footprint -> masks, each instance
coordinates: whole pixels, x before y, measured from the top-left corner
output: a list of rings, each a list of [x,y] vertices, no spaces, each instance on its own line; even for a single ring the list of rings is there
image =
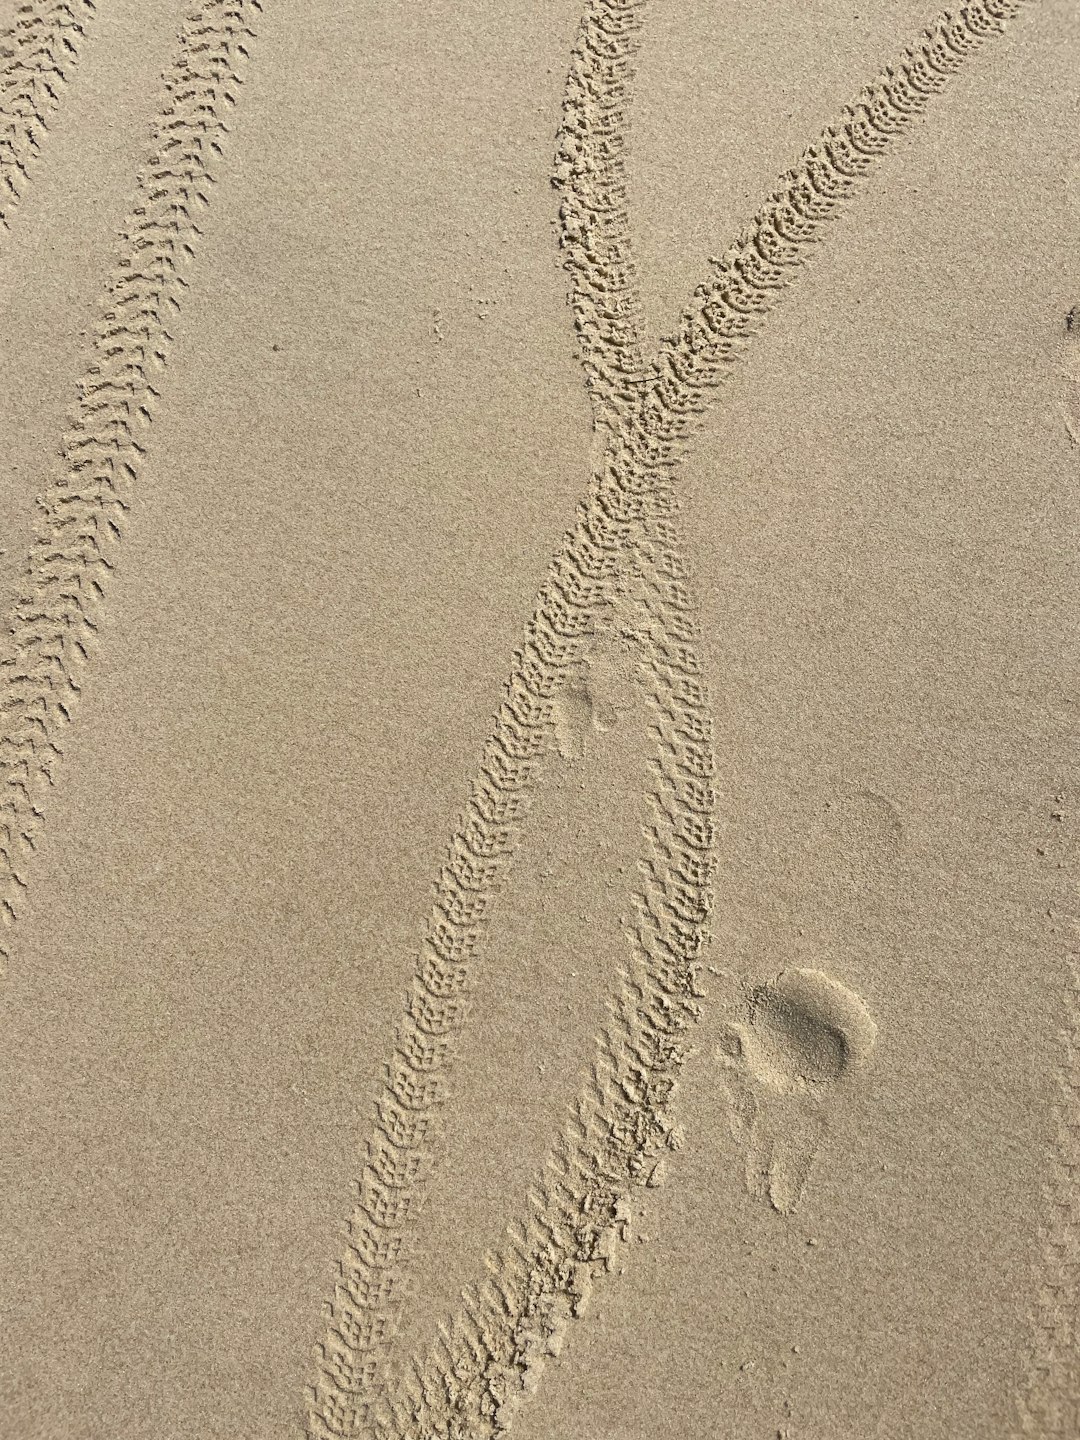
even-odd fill
[[[859,996],[822,970],[795,968],[785,970],[765,984],[745,990],[734,1020],[725,1023],[715,1055],[726,1075],[732,1133],[745,1150],[747,1187],[783,1214],[793,1213],[803,1193],[816,1155],[826,1135],[828,1099],[851,1074],[868,1062],[876,1042],[877,1026]]]
[[[589,734],[596,728],[596,710],[592,693],[586,674],[579,674],[566,681],[552,704],[553,736],[555,747],[560,757],[568,762],[586,758]]]
[[[592,741],[616,728],[631,678],[626,647],[620,643],[609,625],[598,625],[590,651],[560,689],[552,703],[553,739],[555,748],[561,759],[572,762],[584,759]]]

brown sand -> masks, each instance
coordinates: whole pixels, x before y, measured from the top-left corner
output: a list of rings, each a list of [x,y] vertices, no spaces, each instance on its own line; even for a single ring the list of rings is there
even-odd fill
[[[407,7],[327,0],[0,0],[0,277],[4,482],[0,489],[0,902],[2,909],[0,1436],[5,1440],[266,1440],[272,1436],[561,1440],[967,1440],[1080,1437],[1080,1123],[1076,553],[1080,467],[1080,14],[1073,0],[982,0],[942,21],[911,0],[738,5],[711,0],[534,0]]]

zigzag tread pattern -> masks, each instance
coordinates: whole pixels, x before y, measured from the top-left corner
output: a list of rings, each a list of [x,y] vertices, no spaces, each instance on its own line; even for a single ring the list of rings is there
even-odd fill
[[[536,1384],[627,1228],[629,1195],[679,1142],[669,1109],[697,1005],[697,976],[711,902],[714,792],[712,728],[673,482],[684,446],[715,390],[821,238],[898,135],[908,129],[976,45],[1001,32],[1025,0],[988,0],[942,16],[862,93],[789,171],[690,300],[678,328],[648,364],[643,359],[625,188],[625,107],[644,0],[589,0],[572,60],[553,180],[561,191],[561,239],[586,382],[607,452],[538,596],[463,818],[435,888],[431,919],[382,1091],[324,1341],[318,1348],[307,1423],[310,1440],[362,1435],[367,1440],[477,1440],[506,1433],[521,1400]],[[540,780],[553,698],[588,645],[601,605],[630,600],[640,683],[651,711],[654,756],[638,888],[627,923],[629,959],[615,986],[591,1073],[518,1218],[427,1354],[411,1358],[392,1376],[391,1353],[404,1290],[409,1245],[435,1155],[452,1054],[465,1019],[484,931]]]
[[[138,178],[136,201],[121,234],[117,264],[107,283],[103,313],[95,331],[92,356],[62,443],[62,469],[39,498],[36,531],[22,573],[0,674],[0,960],[8,957],[8,938],[28,886],[28,870],[87,665],[101,632],[104,600],[112,578],[132,496],[147,458],[147,432],[159,398],[158,386],[171,343],[170,327],[180,310],[188,283],[183,274],[199,240],[198,215],[208,206],[214,166],[229,127],[223,113],[234,104],[261,0],[203,0],[188,13],[166,81],[163,107],[154,122],[149,157]]]
[[[13,22],[0,33],[0,227],[7,228],[28,183],[30,169],[41,148],[50,117],[60,103],[60,94],[80,56],[82,45],[96,10],[94,0],[32,0],[19,6]]]

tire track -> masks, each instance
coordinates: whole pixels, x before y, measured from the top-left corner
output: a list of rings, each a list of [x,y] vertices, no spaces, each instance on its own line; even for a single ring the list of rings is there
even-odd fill
[[[1055,795],[1037,853],[1054,880],[1050,904],[1046,907],[1047,939],[1052,955],[1060,963],[1062,984],[1057,1011],[1058,1027],[1052,1037],[1056,1051],[1055,1095],[1051,1113],[1053,1140],[1048,1144],[1039,1215],[1040,1255],[1033,1269],[1033,1299],[1029,1315],[1024,1372],[1015,1394],[1010,1435],[1013,1440],[1068,1440],[1080,1433],[1080,904],[1074,880],[1080,850],[1073,798],[1063,789]]]
[[[1041,1440],[1068,1440],[1080,1433],[1080,955],[1068,955],[1064,1003],[1065,1028],[1059,1036],[1058,1096],[1055,1117],[1056,1135],[1043,1194],[1041,1234],[1043,1253],[1038,1276],[1027,1370],[1017,1398],[1019,1422],[1017,1435]]]
[[[645,363],[625,190],[625,109],[644,0],[589,0],[571,63],[555,173],[561,191],[561,238],[582,362],[604,453],[526,626],[462,821],[434,889],[431,916],[376,1110],[310,1399],[308,1434],[314,1440],[345,1436],[473,1440],[505,1433],[521,1398],[530,1391],[625,1234],[633,1186],[653,1178],[679,1139],[667,1110],[698,1006],[697,975],[711,901],[714,767],[710,710],[700,665],[690,579],[679,534],[674,472],[717,386],[879,160],[981,42],[1000,33],[1025,0],[986,0],[940,18],[842,112],[780,183],[690,299],[676,333]],[[637,677],[652,713],[653,775],[638,892],[631,897],[627,967],[617,978],[591,1075],[517,1218],[427,1355],[390,1364],[413,1231],[433,1165],[453,1054],[482,959],[485,926],[517,846],[550,749],[551,703],[584,654],[603,610],[614,609],[637,658]]]
[[[101,631],[105,598],[114,573],[131,499],[146,462],[149,427],[159,398],[158,386],[173,337],[169,328],[179,313],[188,283],[182,273],[193,257],[200,233],[197,217],[208,204],[214,166],[229,127],[224,117],[234,104],[261,0],[204,0],[188,12],[166,80],[163,105],[154,122],[147,159],[138,176],[135,202],[121,233],[117,262],[106,283],[103,313],[94,333],[92,356],[62,443],[62,470],[39,498],[37,528],[22,573],[0,674],[0,962],[7,959],[10,934],[28,885],[27,874],[88,663]]]
[[[559,242],[572,283],[571,303],[577,341],[596,425],[614,427],[617,415],[631,406],[645,381],[646,369],[642,343],[643,315],[629,226],[625,160],[628,100],[646,0],[632,0],[617,6],[590,0],[585,10],[569,68],[552,182],[563,194],[559,212]]]
[[[0,227],[7,228],[29,180],[30,167],[39,154],[51,115],[59,105],[61,92],[78,60],[85,36],[96,12],[95,0],[30,0],[18,7],[14,21],[0,33]]]

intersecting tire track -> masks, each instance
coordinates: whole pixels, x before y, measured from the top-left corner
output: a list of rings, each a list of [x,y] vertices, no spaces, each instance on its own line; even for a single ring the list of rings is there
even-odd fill
[[[31,166],[40,151],[51,115],[59,105],[61,91],[80,56],[81,47],[96,11],[95,0],[32,0],[19,6],[14,19],[0,34],[0,228],[9,228],[12,214],[26,189]]]
[[[435,887],[431,916],[379,1099],[310,1397],[309,1437],[475,1440],[504,1433],[609,1258],[626,1221],[628,1195],[678,1140],[666,1110],[683,1058],[683,1037],[697,1015],[696,976],[709,911],[713,865],[712,728],[678,523],[673,473],[713,393],[824,233],[878,161],[981,42],[1000,33],[1026,0],[987,0],[941,16],[822,133],[696,290],[675,334],[645,363],[625,192],[625,109],[644,0],[589,0],[571,63],[554,179],[563,192],[559,221],[578,341],[604,457],[537,598],[463,817]],[[590,1077],[529,1194],[525,1216],[510,1224],[479,1288],[468,1290],[429,1353],[394,1365],[391,1351],[405,1293],[409,1243],[431,1174],[455,1043],[465,1021],[486,925],[519,840],[549,749],[552,700],[587,648],[603,607],[618,606],[652,715],[654,781],[625,969],[619,976]]]
[[[92,357],[62,444],[62,470],[39,498],[37,529],[22,572],[0,672],[0,963],[9,957],[9,935],[28,885],[27,872],[86,667],[101,630],[103,601],[111,581],[133,491],[147,458],[146,433],[158,401],[158,385],[171,343],[170,324],[180,310],[187,282],[182,272],[194,254],[200,232],[196,217],[208,205],[213,165],[229,127],[223,115],[233,106],[261,0],[204,0],[188,12],[166,80],[164,105],[153,123],[150,152],[138,178],[135,203],[121,234],[117,264],[107,282],[104,312],[95,330]]]

